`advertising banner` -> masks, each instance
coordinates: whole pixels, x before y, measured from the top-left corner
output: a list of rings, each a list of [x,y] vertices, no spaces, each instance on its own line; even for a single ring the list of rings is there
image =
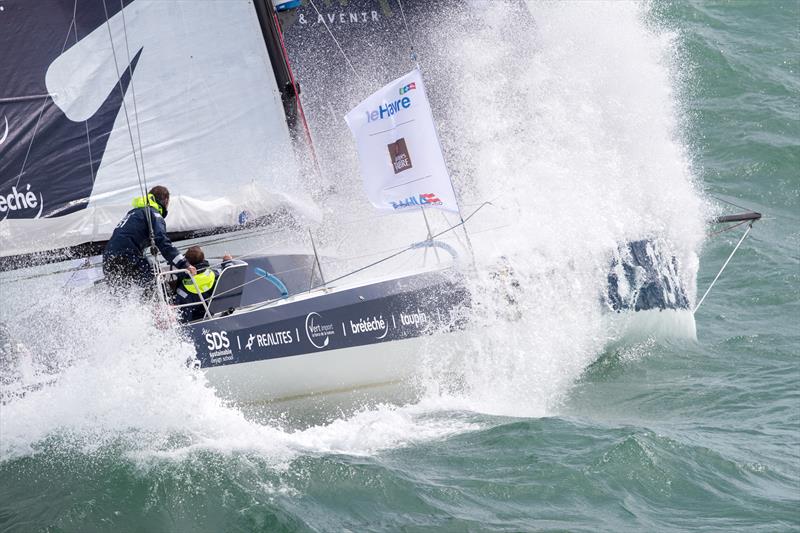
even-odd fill
[[[364,185],[370,202],[379,209],[399,212],[419,207],[433,207],[458,213],[458,207],[436,132],[431,111],[420,72],[416,70],[395,80],[374,93],[349,112],[345,118],[356,140]]]

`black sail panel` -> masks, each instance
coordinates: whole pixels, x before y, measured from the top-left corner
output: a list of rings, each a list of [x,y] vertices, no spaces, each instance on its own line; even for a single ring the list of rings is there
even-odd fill
[[[97,170],[103,157],[108,137],[122,103],[122,97],[131,76],[125,73],[120,87],[113,88],[107,99],[92,117],[85,121],[73,121],[55,104],[46,87],[46,73],[52,62],[87,34],[106,23],[106,14],[111,18],[124,6],[134,1],[108,2],[107,12],[101,0],[64,1],[60,0],[38,0],[34,2],[20,0],[12,2],[3,1],[0,16],[2,50],[12,52],[0,54],[0,138],[4,139],[0,146],[0,219],[26,219],[64,215],[85,208],[92,191]]]

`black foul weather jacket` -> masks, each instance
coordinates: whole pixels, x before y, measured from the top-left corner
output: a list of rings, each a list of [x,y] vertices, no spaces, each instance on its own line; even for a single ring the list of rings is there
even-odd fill
[[[118,275],[134,279],[148,281],[152,279],[152,271],[142,255],[150,243],[147,215],[145,209],[149,210],[152,223],[155,244],[165,259],[177,268],[186,268],[188,263],[182,254],[173,246],[167,234],[165,221],[160,212],[151,206],[132,208],[115,228],[103,254],[104,271],[113,271]],[[126,268],[130,268],[132,272],[125,272]]]

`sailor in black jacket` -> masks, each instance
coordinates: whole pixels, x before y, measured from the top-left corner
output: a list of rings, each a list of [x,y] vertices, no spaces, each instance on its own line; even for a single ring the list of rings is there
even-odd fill
[[[211,268],[209,264],[205,259],[203,250],[198,246],[192,246],[186,252],[186,260],[197,269],[197,273],[191,278],[183,273],[178,275],[175,290],[175,305],[197,304],[179,308],[178,314],[181,321],[187,322],[203,318],[205,314],[205,309],[201,302],[200,295],[207,304],[212,295],[220,275],[220,270]],[[222,270],[234,263],[232,256],[226,254],[221,265]]]
[[[109,281],[117,285],[125,285],[133,283],[143,287],[151,287],[154,280],[153,268],[144,255],[150,244],[150,233],[148,223],[148,210],[156,246],[166,260],[177,268],[186,268],[193,274],[197,271],[172,244],[167,234],[165,220],[169,199],[169,191],[164,186],[157,186],[152,188],[146,198],[140,197],[133,200],[134,209],[130,210],[115,228],[103,254],[103,271]]]

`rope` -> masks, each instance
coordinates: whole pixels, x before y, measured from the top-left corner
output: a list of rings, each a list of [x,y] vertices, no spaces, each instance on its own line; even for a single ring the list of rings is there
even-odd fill
[[[742,243],[748,235],[752,227],[752,221],[731,253],[704,294],[697,305],[694,309],[693,313],[695,314],[704,301],[706,297],[710,292],[714,285],[721,275],[724,270],[739,248]]]
[[[397,0],[400,9],[401,15],[405,30],[405,32],[409,42],[410,52],[410,56],[412,60],[416,65],[417,69],[421,69],[414,48],[413,39],[409,28],[407,22],[402,4],[402,0]]]
[[[708,237],[712,237],[720,234],[734,229],[747,223],[752,221],[748,220],[744,220],[734,224],[730,226],[726,226],[726,227],[720,230],[713,232],[707,234]]]
[[[119,88],[128,131],[141,195],[146,200],[144,209],[149,231],[150,249],[154,259],[157,254],[155,243],[154,233],[151,214],[147,194],[148,189],[144,175],[144,162],[142,159],[142,168],[141,173],[139,167],[139,159],[136,153],[136,145],[133,138],[133,134],[128,109],[125,100],[125,92],[122,86],[122,78],[119,68],[117,56],[112,34],[106,1],[107,0],[103,0],[104,12],[117,76],[118,80],[117,84]],[[128,51],[128,71],[130,75],[129,82],[134,100],[134,109],[135,103],[133,76],[132,70],[130,64],[130,56]],[[120,0],[123,25],[123,32],[125,36],[126,48],[128,48],[127,31],[124,16],[124,6]],[[153,260],[152,265],[154,276],[157,276],[160,270],[157,261]],[[137,133],[138,131],[138,112],[136,116],[137,124]],[[141,139],[139,134],[139,146],[141,151]]]
[[[0,97],[0,104],[13,103],[23,102],[42,99],[47,99],[53,96],[57,97],[59,93],[53,93],[51,94],[46,94],[30,95],[11,97]],[[68,31],[72,30],[71,26]]]
[[[123,0],[120,0],[120,9],[122,17],[127,59],[128,61],[128,70],[130,78],[129,84],[131,91],[134,110],[134,114],[137,133],[137,139],[139,147],[139,156],[142,168],[142,178],[145,191],[149,190],[147,183],[140,129],[140,123],[138,115],[138,111],[133,74],[131,67],[131,56],[130,52]]]
[[[133,136],[127,105],[125,101],[125,92],[122,86],[122,78],[119,68],[115,45],[114,44],[106,2],[106,0],[102,0],[106,19],[106,24],[108,32],[116,71],[118,79],[117,84],[120,90],[121,98],[131,145],[133,158],[135,163],[136,171],[142,196],[146,196],[146,192],[139,167],[139,160],[136,154],[136,148]],[[150,222],[150,215],[149,210],[146,210],[148,222],[151,228],[152,233],[152,226]],[[132,83],[132,78],[129,82]]]

